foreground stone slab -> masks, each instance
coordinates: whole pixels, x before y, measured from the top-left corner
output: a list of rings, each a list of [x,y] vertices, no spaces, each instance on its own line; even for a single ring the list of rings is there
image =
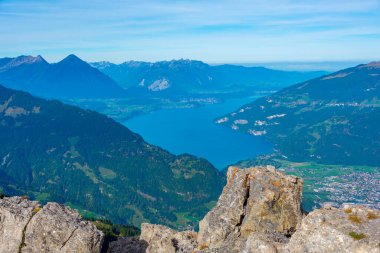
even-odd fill
[[[289,243],[287,244],[285,252],[289,253],[314,252],[344,252],[349,253],[358,252],[380,252],[380,211],[370,209],[362,206],[346,205],[342,208],[327,208],[313,211],[304,218],[300,228],[291,238]]]
[[[34,201],[30,201],[25,198],[19,197],[15,197],[9,198],[0,199],[0,252],[18,253],[23,240],[25,228],[30,221],[33,215],[33,211],[38,207],[38,202]]]
[[[19,252],[34,253],[54,252],[65,253],[71,252],[86,253],[100,253],[103,241],[103,233],[98,230],[92,223],[82,220],[78,212],[57,203],[49,203],[41,208],[37,202],[18,197],[0,199],[0,252],[19,253]]]

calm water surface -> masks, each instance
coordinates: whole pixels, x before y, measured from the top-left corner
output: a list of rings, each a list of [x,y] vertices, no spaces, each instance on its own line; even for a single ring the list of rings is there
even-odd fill
[[[175,154],[189,153],[209,160],[213,165],[219,169],[223,169],[230,164],[245,159],[254,157],[260,154],[272,153],[272,145],[266,141],[261,137],[257,137],[234,131],[226,127],[215,124],[214,119],[236,110],[241,106],[256,99],[252,98],[233,99],[221,104],[208,105],[198,108],[166,109],[135,117],[125,122],[124,125],[143,136],[146,141],[152,144],[157,145]]]

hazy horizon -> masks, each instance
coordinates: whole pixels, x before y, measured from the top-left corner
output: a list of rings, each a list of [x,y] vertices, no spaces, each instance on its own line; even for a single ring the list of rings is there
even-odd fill
[[[217,63],[213,62],[201,61],[203,62],[212,66],[223,65],[225,64],[232,65],[248,67],[264,67],[272,69],[288,71],[337,71],[342,69],[356,66],[362,64],[370,63],[373,60],[350,60],[346,61],[279,61],[257,62],[252,61],[250,62],[223,62]],[[98,61],[89,61],[83,58],[79,55],[75,55],[79,58],[89,63],[102,62],[108,62],[114,64],[121,64],[127,62],[147,62],[152,63],[170,61],[188,60],[197,61],[201,60],[195,59],[187,59],[183,58],[171,59],[166,59],[154,61],[142,61],[131,59],[126,59],[122,61],[116,62],[111,61],[106,59],[102,59]],[[44,55],[39,54],[37,55],[29,55],[7,56],[5,57],[14,58],[21,56],[30,56],[35,57],[40,56],[48,62],[52,64],[56,63],[62,60],[68,56],[68,55],[56,61],[50,61],[46,59]],[[0,56],[1,59],[4,56]],[[380,57],[379,59],[376,61],[380,61]]]

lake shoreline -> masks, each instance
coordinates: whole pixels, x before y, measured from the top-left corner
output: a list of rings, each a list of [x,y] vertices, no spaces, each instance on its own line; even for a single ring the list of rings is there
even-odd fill
[[[273,145],[263,138],[232,130],[214,123],[215,119],[261,96],[238,98],[236,99],[228,99],[221,103],[207,104],[192,108],[176,108],[162,109],[128,119],[122,123],[135,132],[139,134],[148,142],[161,147],[175,154],[189,153],[209,160],[216,167],[220,170],[241,160],[251,159],[259,155],[267,154],[273,152]]]

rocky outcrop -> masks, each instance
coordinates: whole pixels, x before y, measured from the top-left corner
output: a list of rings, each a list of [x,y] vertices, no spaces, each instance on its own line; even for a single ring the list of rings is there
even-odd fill
[[[303,220],[300,228],[292,237],[290,241],[286,246],[285,253],[320,252],[340,252],[344,253],[363,252],[380,252],[380,214],[379,210],[373,210],[361,206],[345,205],[340,209],[328,207],[314,211],[307,215]]]
[[[145,242],[149,245],[145,252],[150,253],[164,253],[187,252],[191,252],[197,245],[196,236],[196,232],[190,231],[178,232],[169,228],[160,225],[142,224],[141,229],[141,233],[140,240]]]
[[[302,179],[281,173],[271,166],[245,169],[230,167],[227,174],[227,183],[216,205],[199,224],[199,232],[190,231],[178,232],[163,226],[157,225],[143,224],[141,233],[140,240],[148,244],[147,252],[152,253],[180,252],[185,253],[196,252],[211,253],[252,253],[271,253],[332,252],[380,252],[380,214],[378,210],[372,210],[364,207],[347,205],[340,209],[329,207],[314,211],[307,215],[302,213],[301,207],[302,191]]]
[[[251,234],[263,234],[262,236],[278,242],[286,242],[288,237],[296,230],[302,219],[302,215],[300,206],[302,197],[302,180],[298,178],[290,176],[286,176],[282,173],[276,171],[273,167],[269,166],[266,168],[254,168],[242,170],[236,167],[230,167],[227,174],[227,183],[217,204],[205,217],[199,224],[198,242],[201,248],[218,248],[229,236],[247,239]]]
[[[32,253],[57,252],[62,253],[66,252],[97,253],[101,251],[103,239],[103,233],[98,230],[92,223],[83,220],[77,212],[71,209],[56,203],[49,203],[43,207],[39,206],[38,202],[34,201],[30,201],[25,198],[19,197],[12,197],[0,199],[0,252],[15,253]]]
[[[380,211],[361,206],[345,204],[342,208],[325,207],[304,215],[301,210],[302,188],[302,179],[281,173],[271,166],[245,169],[230,167],[227,174],[227,183],[215,207],[200,221],[199,232],[191,231],[176,231],[162,225],[142,224],[140,237],[118,238],[103,244],[103,235],[92,223],[83,220],[76,211],[55,203],[49,203],[42,208],[37,202],[18,197],[0,199],[0,252],[19,253],[69,252],[96,253],[104,252],[111,253],[252,253],[333,253],[338,252],[349,253],[380,253]]]

